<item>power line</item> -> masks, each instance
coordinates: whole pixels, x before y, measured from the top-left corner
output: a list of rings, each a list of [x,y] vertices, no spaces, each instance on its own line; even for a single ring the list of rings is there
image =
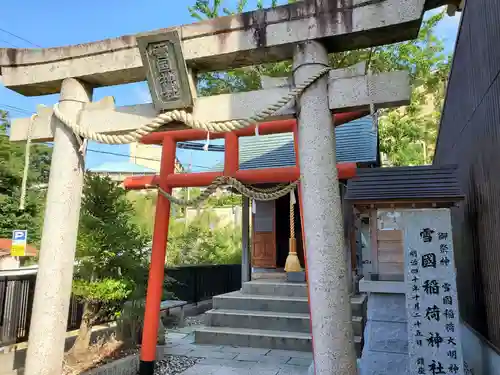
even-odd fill
[[[126,154],[117,153],[106,151],[97,150],[91,149],[87,149],[87,151],[97,153],[110,155],[122,157],[131,158],[131,156]],[[141,157],[135,156],[132,158],[138,159],[152,161],[161,162],[161,160],[156,158]],[[211,167],[196,165],[191,165],[198,168],[208,169],[211,169]]]
[[[199,143],[195,142],[177,142],[177,148],[182,149],[200,151],[204,150],[204,144]],[[33,113],[26,109],[10,105],[0,103],[0,107],[11,111],[15,111],[31,115]],[[91,149],[87,149],[87,151],[97,153],[130,158],[130,155],[123,154],[106,151],[97,150]],[[208,145],[208,151],[224,152],[226,146],[222,145]],[[160,162],[162,161],[160,159],[144,157],[139,157],[136,156],[133,158],[138,159],[151,161]],[[193,167],[201,168],[206,169],[211,169],[211,167],[189,164]]]
[[[111,155],[115,156],[124,157],[130,158],[132,156],[125,154],[117,153],[106,151],[90,149],[88,149],[86,150],[92,152],[97,153]],[[140,157],[136,157],[134,156],[135,159],[139,159],[151,161],[161,162],[161,160],[156,158]]]
[[[2,39],[0,39],[0,42],[5,43],[15,48],[20,48],[20,47],[12,43]]]
[[[33,112],[26,109],[6,104],[4,104],[0,103],[0,107],[5,107],[3,108],[7,111],[16,111],[22,113],[30,114],[30,116]]]
[[[188,141],[186,142],[177,142],[177,148],[181,149],[201,151],[204,150],[205,145],[201,143],[193,141]],[[10,105],[0,103],[0,107],[5,107],[5,109],[9,109],[15,111],[32,115],[32,112],[26,109]],[[223,145],[209,144],[207,151],[218,152],[225,152],[225,146]]]
[[[11,32],[7,30],[0,28],[0,32],[1,31],[14,37],[18,39],[28,43],[39,48],[44,48],[39,45],[30,41],[29,40]]]

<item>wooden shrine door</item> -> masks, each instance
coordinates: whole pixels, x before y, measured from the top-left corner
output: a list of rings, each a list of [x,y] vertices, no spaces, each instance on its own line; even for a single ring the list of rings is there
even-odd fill
[[[276,268],[276,240],[275,217],[275,201],[269,201],[265,202],[259,201],[255,201],[255,213],[252,214],[253,221],[252,252],[252,267],[261,268]]]

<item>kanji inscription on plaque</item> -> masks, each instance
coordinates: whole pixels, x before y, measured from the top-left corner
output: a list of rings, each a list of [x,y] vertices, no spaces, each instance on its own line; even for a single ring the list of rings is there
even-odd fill
[[[410,374],[437,375],[445,374],[458,375],[464,375],[464,367],[460,337],[459,315],[456,286],[456,273],[454,263],[450,213],[448,209],[424,209],[406,210],[398,210],[397,226],[404,234],[406,301],[407,305],[410,366]]]
[[[144,67],[146,68],[147,78],[150,91],[154,106],[159,111],[185,108],[192,107],[194,100],[192,96],[186,65],[182,53],[181,42],[178,34],[175,30],[158,34],[148,34],[137,37],[137,41]]]

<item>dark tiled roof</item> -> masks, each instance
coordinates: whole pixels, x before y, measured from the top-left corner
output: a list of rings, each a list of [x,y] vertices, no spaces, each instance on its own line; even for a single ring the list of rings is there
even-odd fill
[[[347,188],[346,199],[353,202],[368,201],[411,200],[461,200],[464,195],[460,188],[456,173],[456,166],[451,165],[449,166],[425,166],[357,169],[358,176],[348,181]]]
[[[295,154],[292,133],[283,133],[256,137],[241,137],[239,140],[239,153],[240,169],[244,170],[265,168],[295,166]],[[369,115],[360,119],[352,121],[343,125],[336,127],[336,146],[337,162],[377,163],[377,137],[373,125],[372,119]],[[213,168],[216,171],[223,171],[223,165],[219,164]]]

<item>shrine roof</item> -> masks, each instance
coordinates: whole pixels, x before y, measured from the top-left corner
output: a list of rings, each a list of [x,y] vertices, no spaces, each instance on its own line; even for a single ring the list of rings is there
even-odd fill
[[[239,140],[239,147],[240,169],[244,170],[266,168],[295,166],[295,154],[292,133],[283,133],[263,136],[241,137]],[[336,127],[336,146],[337,162],[377,163],[378,158],[377,137],[373,124],[371,116],[367,116]],[[214,166],[214,171],[223,171],[223,163]]]
[[[429,165],[427,166],[395,167],[381,168],[371,168],[359,169],[356,177],[348,181],[345,199],[355,203],[394,201],[412,201],[416,202],[425,201],[439,202],[444,201],[456,202],[463,199],[464,195],[460,187],[456,172],[456,165],[437,166]]]

